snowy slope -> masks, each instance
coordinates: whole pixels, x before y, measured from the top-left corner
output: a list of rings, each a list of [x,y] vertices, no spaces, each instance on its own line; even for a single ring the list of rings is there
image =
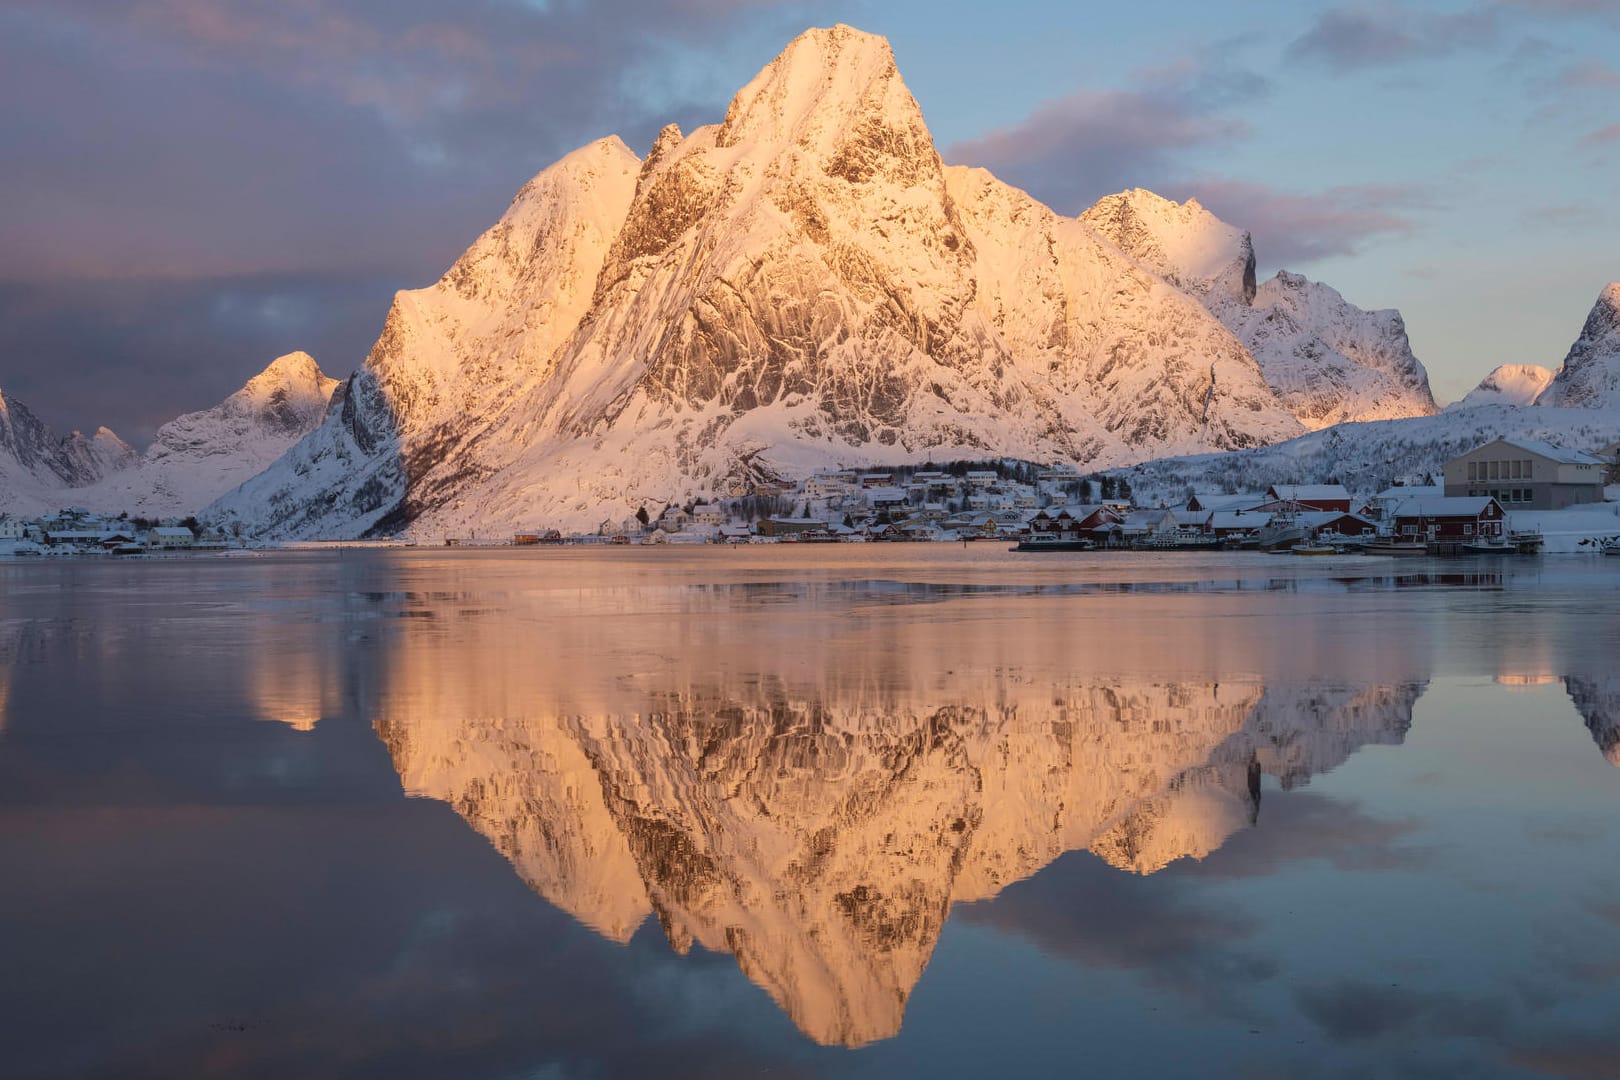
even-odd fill
[[[0,512],[28,517],[52,511],[77,500],[76,492],[70,499],[68,489],[91,483],[132,463],[135,452],[109,429],[101,428],[91,437],[76,431],[59,439],[26,405],[0,391]]]
[[[1305,427],[1315,430],[1340,422],[1427,415],[1436,411],[1424,368],[1411,351],[1401,316],[1394,310],[1367,311],[1357,308],[1328,286],[1285,271],[1257,287],[1255,283],[1255,254],[1249,234],[1216,218],[1193,199],[1182,205],[1140,188],[1106,197],[1081,215],[1081,219],[1166,279],[1202,301],[1248,349],[1279,399]]]
[[[292,536],[352,536],[404,522],[408,492],[425,502],[449,502],[494,471],[534,434],[522,427],[496,432],[489,450],[480,446],[524,386],[552,376],[560,349],[588,313],[602,264],[629,208],[641,162],[620,140],[610,137],[569,154],[525,185],[502,217],[432,287],[399,293],[367,362],[341,389],[326,422],[272,467],[220,501],[212,514],[265,534]]]
[[[1523,365],[1505,364],[1497,367],[1471,391],[1460,400],[1447,406],[1448,409],[1466,409],[1488,404],[1533,405],[1553,379],[1555,373],[1550,369],[1537,365]]]
[[[154,518],[177,517],[193,513],[264,469],[322,422],[338,382],[325,376],[308,353],[297,352],[277,358],[243,387],[214,408],[181,416],[160,428],[147,452],[127,467],[106,475],[100,482],[72,491],[72,501],[87,508]]]
[[[1313,430],[1344,422],[1430,415],[1436,411],[1426,372],[1411,351],[1402,317],[1392,309],[1365,311],[1351,304],[1329,286],[1283,271],[1259,286],[1252,306],[1226,305],[1218,314],[1249,349],[1265,373],[1268,383],[1302,423]]]
[[[1342,482],[1356,495],[1370,495],[1386,487],[1396,478],[1429,474],[1440,478],[1444,461],[1495,438],[1512,437],[1546,441],[1566,448],[1592,450],[1620,437],[1620,410],[1563,409],[1538,406],[1487,405],[1469,409],[1447,410],[1434,416],[1341,425],[1271,446],[1231,454],[1165,459],[1137,466],[1129,472],[1133,491],[1149,499],[1180,500],[1189,484],[1203,490],[1262,490],[1274,483]]]
[[[1571,347],[1554,379],[1538,400],[1537,404],[1553,407],[1620,409],[1620,282],[1611,282],[1603,288],[1587,319],[1579,336]]]
[[[1194,199],[1179,204],[1140,187],[1103,198],[1080,215],[1080,219],[1171,283],[1213,307],[1230,302],[1251,304],[1256,293],[1255,256],[1250,234],[1219,219]]]
[[[403,295],[338,415],[268,474],[221,501],[212,513],[266,535],[345,535],[365,531],[464,532],[545,523],[581,528],[624,517],[640,505],[745,489],[749,483],[836,462],[884,462],[967,455],[1114,463],[1189,449],[1253,446],[1297,434],[1302,427],[1277,401],[1248,352],[1206,309],[1083,223],[1058,215],[979,170],[945,169],[885,41],[846,27],[807,31],[735,96],[724,123],[684,135],[671,125],[640,163],[615,138],[582,149],[531,181],[507,215],[435,287]],[[1212,372],[1215,386],[1207,426],[1202,420]]]

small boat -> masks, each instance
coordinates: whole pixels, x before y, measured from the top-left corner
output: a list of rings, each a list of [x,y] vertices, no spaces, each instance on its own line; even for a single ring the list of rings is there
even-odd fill
[[[1391,536],[1377,538],[1366,544],[1363,550],[1367,555],[1420,556],[1428,553],[1427,543],[1419,539],[1402,539]]]
[[[1292,555],[1309,556],[1327,556],[1339,554],[1339,550],[1330,544],[1314,540],[1306,540],[1295,544],[1287,549]]]
[[[1544,545],[1544,538],[1539,528],[1511,530],[1508,535],[1508,543],[1520,554],[1531,555],[1540,554]]]
[[[1600,541],[1602,554],[1612,556],[1620,556],[1620,536],[1606,538]]]
[[[1479,539],[1472,541],[1465,542],[1460,545],[1461,552],[1472,554],[1489,554],[1494,555],[1517,554],[1519,549],[1509,542],[1498,539]]]
[[[1063,539],[1039,537],[1031,537],[1021,541],[1009,550],[1020,552],[1069,552],[1090,551],[1096,548],[1095,542],[1089,539]]]
[[[1298,520],[1298,503],[1289,503],[1272,515],[1268,522],[1254,534],[1254,546],[1262,550],[1273,550],[1288,548],[1311,539],[1311,528]]]

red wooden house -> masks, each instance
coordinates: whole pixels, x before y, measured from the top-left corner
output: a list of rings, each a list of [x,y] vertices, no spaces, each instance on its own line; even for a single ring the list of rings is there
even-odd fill
[[[1411,497],[1398,504],[1392,513],[1395,530],[1400,537],[1444,543],[1461,543],[1482,539],[1500,539],[1504,534],[1505,512],[1495,498],[1489,496],[1467,497],[1429,496]]]

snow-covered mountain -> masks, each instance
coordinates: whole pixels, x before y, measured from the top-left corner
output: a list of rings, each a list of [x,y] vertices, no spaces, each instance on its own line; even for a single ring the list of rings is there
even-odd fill
[[[1515,386],[1528,388],[1545,368],[1500,368],[1466,399],[1434,415],[1375,422],[1342,424],[1279,443],[1223,455],[1206,454],[1156,460],[1135,466],[1129,474],[1133,491],[1149,499],[1178,500],[1189,486],[1214,490],[1255,490],[1279,483],[1341,482],[1358,494],[1369,495],[1389,485],[1396,477],[1441,476],[1445,461],[1498,437],[1536,440],[1571,449],[1593,451],[1620,438],[1620,283],[1606,286],[1558,374],[1529,405]],[[1495,395],[1521,400],[1492,403]]]
[[[1250,233],[1224,222],[1204,208],[1195,197],[1181,204],[1140,187],[1105,197],[1082,213],[1079,218],[1175,286],[1189,293],[1213,308],[1229,303],[1252,304],[1256,293],[1256,260]]]
[[[1537,404],[1553,407],[1620,409],[1620,282],[1611,282],[1604,287],[1589,314],[1578,338],[1571,347],[1553,380],[1537,400]]]
[[[105,427],[88,437],[76,431],[58,440],[25,405],[0,393],[0,511],[30,516],[73,505],[96,511],[160,518],[190,515],[267,467],[322,423],[339,383],[325,376],[310,356],[299,351],[277,358],[241,389],[213,408],[184,415],[161,427],[143,455],[137,453]]]
[[[1106,197],[1080,215],[1083,220],[1165,279],[1196,297],[1234,333],[1258,363],[1271,390],[1306,428],[1315,430],[1342,422],[1429,415],[1436,411],[1425,369],[1412,353],[1399,311],[1365,311],[1353,305],[1328,286],[1285,271],[1256,287],[1254,246],[1248,233],[1220,220],[1193,199],[1181,204],[1139,188]]]
[[[1537,365],[1504,364],[1497,367],[1471,391],[1461,399],[1449,405],[1448,409],[1467,409],[1489,404],[1528,405],[1534,404],[1556,374],[1550,369]]]
[[[24,403],[0,390],[0,511],[28,517],[61,508],[67,489],[81,487],[126,466],[136,458],[133,450],[105,426],[89,437],[77,431],[59,439]]]
[[[88,508],[158,518],[189,515],[263,470],[322,422],[338,382],[326,376],[307,353],[295,352],[276,359],[238,391],[210,409],[183,415],[161,427],[145,453],[119,470],[107,472],[100,481],[71,493],[75,502]]]
[[[211,514],[269,535],[345,535],[373,530],[464,531],[545,521],[578,528],[692,495],[744,490],[752,482],[830,464],[969,456],[1112,463],[1178,451],[1262,445],[1301,431],[1244,347],[1201,305],[1083,222],[1064,218],[981,170],[944,166],[885,40],[843,26],[805,32],[736,95],[723,123],[688,133],[667,127],[643,161],[613,138],[580,149],[533,179],[501,219],[431,288],[399,295],[382,336],[331,419],[273,469],[218,503]]]
[[[1270,446],[1228,454],[1167,458],[1134,466],[1128,473],[1132,490],[1145,499],[1179,499],[1190,485],[1202,490],[1263,490],[1271,484],[1339,482],[1361,495],[1369,495],[1389,485],[1396,478],[1430,474],[1440,478],[1446,460],[1499,437],[1537,440],[1573,449],[1592,450],[1620,438],[1620,411],[1501,405],[1486,405],[1467,409],[1449,409],[1432,416],[1341,425]]]

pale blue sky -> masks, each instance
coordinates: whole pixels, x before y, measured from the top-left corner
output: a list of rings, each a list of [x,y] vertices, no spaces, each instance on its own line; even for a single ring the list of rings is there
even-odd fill
[[[1131,4],[718,0],[465,0],[300,0],[252,6],[217,0],[0,1],[0,95],[29,106],[0,111],[0,383],[61,427],[110,424],[138,442],[169,415],[214,403],[279,352],[306,347],[332,373],[352,371],[379,330],[391,290],[430,282],[500,210],[528,176],[577,144],[617,131],[639,150],[671,118],[686,127],[719,119],[730,95],[803,27],[843,21],[887,37],[947,159],[986,166],[1068,214],[1115,189],[1140,185],[1181,200],[1194,194],[1224,218],[1254,231],[1263,274],[1284,266],[1332,284],[1358,305],[1399,307],[1440,399],[1456,398],[1499,362],[1558,364],[1602,285],[1620,274],[1620,0],[1498,0],[1481,3],[1208,3],[1144,0]]]

